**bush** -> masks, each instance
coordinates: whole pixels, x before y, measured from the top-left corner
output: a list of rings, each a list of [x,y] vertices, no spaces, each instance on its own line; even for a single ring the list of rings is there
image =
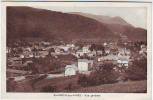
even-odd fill
[[[65,90],[70,91],[74,89],[74,85],[71,83],[69,83],[65,88]]]
[[[7,79],[6,86],[6,91],[9,92],[15,91],[15,90],[17,86],[17,83],[13,80],[15,79],[9,79],[8,81]]]
[[[80,74],[78,80],[78,84],[84,87],[87,86],[88,86],[88,79],[86,75]]]
[[[41,92],[56,92],[57,90],[58,89],[54,86],[45,86],[47,87],[43,87],[41,90]]]

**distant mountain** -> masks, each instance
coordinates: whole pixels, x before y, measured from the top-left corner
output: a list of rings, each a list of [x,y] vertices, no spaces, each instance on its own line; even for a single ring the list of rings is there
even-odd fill
[[[52,40],[53,39],[61,39],[65,40],[80,39],[96,38],[105,39],[117,39],[120,37],[119,36],[114,29],[117,29],[117,31],[122,31],[122,28],[114,27],[113,24],[106,24],[105,22],[101,22],[93,18],[91,18],[77,14],[72,14],[59,12],[41,9],[39,9],[28,7],[13,7],[9,6],[8,8],[7,6],[7,39],[13,39],[30,37],[35,38],[47,38]],[[126,35],[131,39],[133,38],[137,40],[146,40],[146,30],[137,28],[137,29],[127,24],[128,28],[126,30],[127,33],[123,33]],[[122,19],[116,18],[115,17],[116,22],[117,22]],[[122,23],[123,25],[123,20]]]
[[[76,14],[88,17],[96,20],[103,23],[110,24],[117,24],[121,25],[132,26],[132,25],[128,23],[120,17],[116,16],[118,17],[113,17],[101,15],[95,15],[87,13],[77,12],[72,12],[69,14]]]
[[[112,17],[100,15],[95,15],[87,13],[77,12],[71,12],[71,14],[76,14],[90,18],[94,19],[104,24],[115,34],[122,34],[128,36],[129,39],[134,40],[141,40],[146,41],[147,39],[147,30],[146,30],[142,28],[137,28],[130,24],[120,17]]]

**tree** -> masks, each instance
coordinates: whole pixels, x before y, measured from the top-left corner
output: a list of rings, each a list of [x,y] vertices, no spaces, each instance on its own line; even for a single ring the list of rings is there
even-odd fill
[[[147,78],[147,59],[145,58],[141,58],[143,59],[133,61],[132,67],[131,65],[126,71],[126,75],[128,75],[126,77],[131,80],[146,80]]]
[[[97,83],[102,84],[112,83],[116,82],[116,80],[118,77],[118,73],[115,72],[113,68],[115,67],[115,65],[111,63],[107,63],[103,64],[99,66],[98,66],[97,70],[93,73],[90,75],[94,78],[92,79],[97,79],[94,81],[97,81]]]
[[[36,58],[38,59],[34,58],[36,59],[32,61],[35,63],[33,63],[35,67],[39,73],[44,73],[52,71],[57,70],[61,68],[62,68],[62,63],[61,65],[60,61],[56,61],[58,60],[51,56],[47,56],[44,58]]]
[[[37,69],[35,64],[33,63],[29,63],[27,67],[27,70],[31,70],[33,74],[34,74],[38,73],[38,69]]]
[[[105,47],[102,45],[100,45],[92,44],[90,48],[89,48],[91,51],[96,50],[97,51],[98,50],[102,50],[104,52],[105,51]]]
[[[50,48],[49,51],[48,55],[49,53],[50,57],[52,55],[50,54],[55,52],[54,48]]]
[[[6,85],[7,85],[6,88],[7,92],[11,92],[15,91],[15,90],[17,86],[17,83],[13,80],[15,79],[11,79],[11,78],[7,80]]]
[[[79,84],[84,87],[87,86],[91,86],[103,84],[107,84],[117,82],[117,77],[118,79],[119,74],[115,72],[113,68],[115,67],[115,65],[111,63],[106,63],[102,65],[96,67],[95,71],[94,71],[88,76],[84,75],[80,75],[79,77],[78,84]]]

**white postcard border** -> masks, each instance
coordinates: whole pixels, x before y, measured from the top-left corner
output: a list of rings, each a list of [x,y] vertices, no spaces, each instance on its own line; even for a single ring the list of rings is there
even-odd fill
[[[1,51],[2,49],[1,54],[2,52],[1,59],[2,62],[1,67],[1,79],[2,93],[2,98],[15,100],[18,99],[31,99],[29,100],[33,99],[42,100],[46,99],[53,100],[68,100],[72,99],[77,100],[82,100],[86,99],[93,100],[130,100],[128,99],[135,100],[151,100],[151,81],[152,75],[151,77],[152,71],[151,73],[152,67],[152,56],[151,58],[152,52],[152,41],[151,43],[152,38],[151,31],[152,33],[151,26],[151,4],[149,3],[120,3],[102,2],[60,2],[18,2],[3,2],[2,5],[2,28],[1,32],[2,30]],[[78,7],[87,6],[91,7],[95,6],[110,7],[146,7],[147,9],[147,61],[148,59],[147,66],[148,75],[147,86],[147,93],[10,93],[6,93],[6,53],[6,6],[76,6]],[[83,96],[54,96],[57,94],[79,94]],[[84,96],[87,94],[92,95],[92,94],[96,94],[98,95],[100,94],[100,97],[88,97]]]

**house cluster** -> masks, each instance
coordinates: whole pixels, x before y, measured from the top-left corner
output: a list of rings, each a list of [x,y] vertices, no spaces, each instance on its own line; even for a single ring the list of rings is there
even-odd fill
[[[60,56],[61,55],[72,55],[78,60],[70,64],[67,64],[64,69],[64,75],[67,76],[76,75],[77,73],[86,74],[90,74],[94,66],[94,64],[98,65],[103,64],[106,62],[110,62],[115,64],[119,67],[122,68],[120,67],[128,68],[129,64],[130,63],[132,59],[131,55],[131,50],[125,47],[119,47],[116,42],[104,42],[100,44],[91,44],[77,45],[73,43],[63,44],[65,43],[58,45],[53,45],[49,42],[45,42],[43,41],[39,43],[34,43],[28,46],[13,47],[7,47],[7,67],[8,65],[7,69],[11,69],[10,73],[17,72],[16,70],[19,70],[24,71],[23,67],[25,67],[32,63],[33,63],[33,58],[44,58],[47,56],[51,56],[56,58]],[[146,52],[146,47],[145,45],[141,45],[141,50],[138,52],[141,54],[145,54]],[[29,74],[31,72],[27,72],[26,75],[27,73]],[[14,71],[11,70],[15,69],[14,70]],[[22,73],[25,74],[25,73],[26,72]]]

